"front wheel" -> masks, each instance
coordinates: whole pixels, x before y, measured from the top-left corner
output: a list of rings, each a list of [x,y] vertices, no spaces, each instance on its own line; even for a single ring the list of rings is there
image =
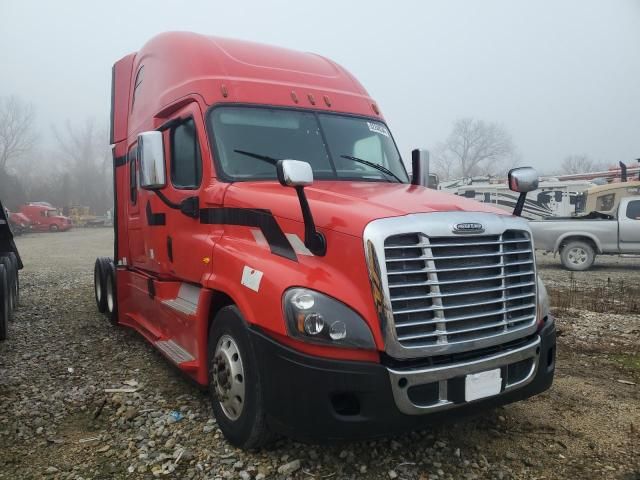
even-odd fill
[[[266,423],[263,399],[263,391],[261,374],[255,354],[250,345],[250,341],[245,322],[237,307],[230,306],[222,308],[214,319],[209,336],[208,354],[209,364],[209,388],[213,410],[219,427],[231,444],[244,449],[255,449],[267,444],[274,439]]]
[[[589,243],[582,241],[570,241],[562,248],[561,255],[561,261],[564,267],[573,271],[583,271],[589,269],[592,265],[594,263],[596,254],[593,248]]]
[[[4,264],[0,264],[0,340],[5,340],[7,336],[8,323],[10,312],[10,293],[6,268]]]
[[[59,231],[59,226],[54,224],[50,226],[49,229],[51,232],[55,232],[54,233]]]

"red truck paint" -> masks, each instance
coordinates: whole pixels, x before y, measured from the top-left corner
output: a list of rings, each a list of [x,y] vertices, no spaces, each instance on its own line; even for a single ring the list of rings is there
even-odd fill
[[[364,230],[373,220],[439,212],[475,212],[508,218],[503,211],[483,204],[410,184],[375,181],[317,180],[305,190],[316,225],[327,241],[326,256],[310,255],[301,244],[305,234],[299,200],[294,189],[281,186],[277,180],[229,181],[219,167],[214,148],[216,132],[207,128],[207,114],[211,109],[229,105],[267,106],[306,112],[329,112],[384,123],[379,107],[357,80],[341,66],[323,57],[253,43],[185,33],[166,33],[153,38],[139,51],[121,59],[113,66],[111,134],[114,160],[115,213],[115,248],[114,263],[116,294],[113,321],[135,329],[157,347],[186,374],[205,387],[210,383],[209,335],[215,330],[214,318],[222,306],[235,305],[248,328],[257,330],[265,342],[312,362],[333,362],[336,378],[356,367],[386,372],[385,340],[363,245]],[[283,296],[289,287],[306,287],[338,300],[364,319],[375,343],[368,349],[311,344],[289,335],[284,319]],[[139,179],[131,186],[132,168],[140,168],[135,156],[139,133],[156,130],[163,132],[165,152],[170,152],[170,137],[173,125],[193,117],[202,161],[202,182],[198,188],[186,190],[173,187],[170,180],[160,192],[139,188]],[[268,423],[275,429],[300,438],[323,436],[322,431],[310,432],[294,420],[282,420],[282,415],[267,411]],[[340,432],[332,431],[324,436],[346,436],[375,433],[360,425],[367,415],[359,414]],[[199,199],[199,221],[174,207],[191,196]],[[368,381],[386,402],[390,397],[388,380]],[[275,403],[289,404],[298,411],[301,403],[281,391],[274,393]],[[395,411],[394,415],[405,428],[415,428],[414,417]],[[243,277],[261,274],[258,288],[247,287]],[[320,393],[339,400],[345,385]],[[194,295],[193,310],[177,305],[186,295]],[[262,373],[280,382],[276,368]],[[364,411],[370,394],[358,397]],[[236,438],[231,441],[242,446],[252,445]],[[432,359],[413,359],[426,366]],[[171,159],[166,153],[167,179]],[[102,292],[102,284],[96,284],[96,296]],[[376,123],[378,132],[387,130]]]
[[[19,213],[25,216],[31,223],[31,231],[42,232],[49,231],[53,232],[69,230],[72,226],[72,219],[58,214],[58,210],[48,205],[31,203],[21,206]]]
[[[31,229],[31,220],[25,215],[21,213],[17,212],[9,212],[9,222],[14,233],[21,234],[27,232]]]

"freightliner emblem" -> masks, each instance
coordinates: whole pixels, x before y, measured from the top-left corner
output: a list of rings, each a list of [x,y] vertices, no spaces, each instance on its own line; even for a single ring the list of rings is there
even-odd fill
[[[467,234],[480,233],[484,232],[484,226],[479,223],[457,223],[453,228],[453,233],[463,234]]]

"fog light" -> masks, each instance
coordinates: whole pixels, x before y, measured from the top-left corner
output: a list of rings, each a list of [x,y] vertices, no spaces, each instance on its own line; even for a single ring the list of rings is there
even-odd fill
[[[304,326],[305,332],[311,335],[316,335],[322,332],[324,328],[325,324],[324,319],[321,314],[315,313],[311,313],[305,317],[304,322]]]
[[[309,293],[304,292],[296,295],[290,300],[296,308],[300,310],[307,310],[313,307],[315,302],[313,295]]]
[[[331,339],[336,340],[341,340],[347,337],[347,333],[346,324],[341,321],[335,321],[330,327],[329,335]]]

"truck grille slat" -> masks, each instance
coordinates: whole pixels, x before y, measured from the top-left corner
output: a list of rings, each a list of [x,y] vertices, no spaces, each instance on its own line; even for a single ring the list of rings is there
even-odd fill
[[[409,233],[390,236],[385,241],[385,260],[390,300],[397,340],[403,347],[423,347],[470,342],[531,327],[536,322],[536,284],[533,251],[529,233],[521,230],[508,230],[499,235],[477,235],[466,237],[430,237],[422,233]]]
[[[491,253],[469,254],[461,255],[439,256],[432,257],[432,256],[407,257],[387,258],[387,263],[416,261],[431,260],[450,260],[454,259],[477,258],[482,258],[496,256],[512,255],[526,253],[531,253],[531,250],[527,249],[525,250],[519,250],[500,252]]]
[[[534,275],[534,270],[519,272],[503,275],[498,275],[486,277],[476,277],[461,279],[437,282],[427,281],[389,285],[390,288],[403,288],[424,286],[428,286],[437,284],[441,285],[477,282],[482,282],[496,280],[500,280],[504,278],[509,278],[518,276]]]
[[[403,275],[417,273],[428,273],[449,272],[453,272],[463,270],[475,270],[489,268],[499,269],[503,267],[510,267],[523,265],[534,264],[533,260],[527,260],[525,261],[519,261],[504,263],[499,263],[487,265],[471,266],[454,268],[432,269],[426,268],[414,270],[398,271],[388,271],[388,275]]]

